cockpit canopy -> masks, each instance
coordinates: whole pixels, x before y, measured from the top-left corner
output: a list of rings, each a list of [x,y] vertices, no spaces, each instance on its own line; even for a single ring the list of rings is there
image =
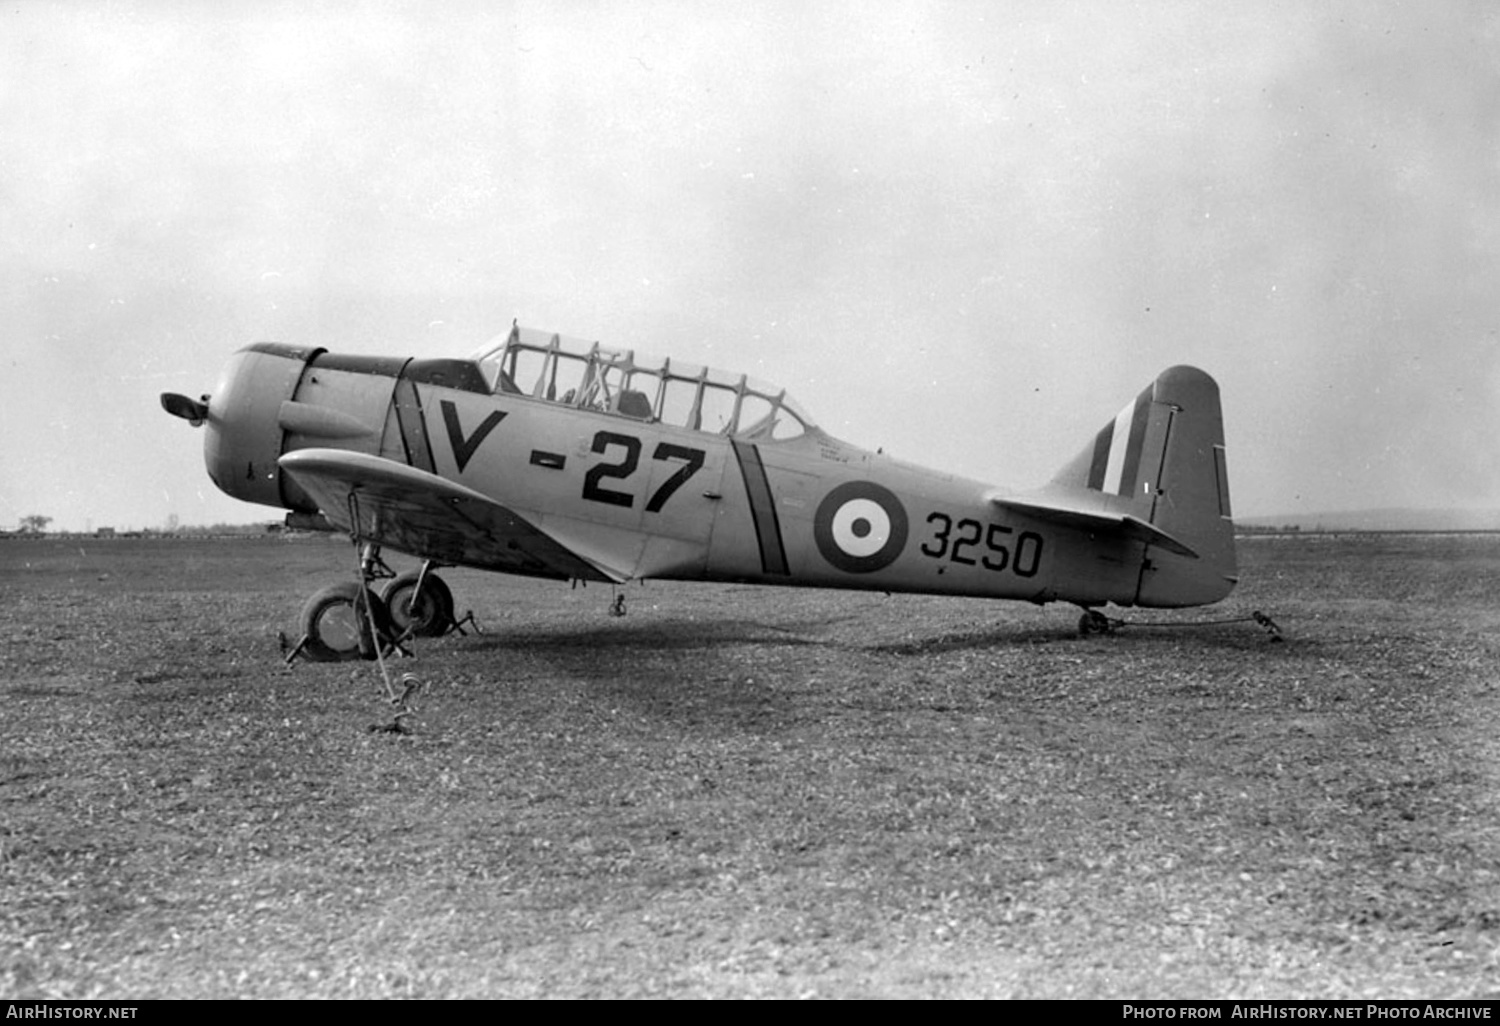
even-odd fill
[[[760,441],[794,439],[815,425],[785,391],[748,377],[672,360],[637,357],[633,350],[616,350],[554,334],[515,327],[504,340],[486,345],[473,356],[491,390],[498,393],[518,394],[574,408],[598,410],[640,420]]]

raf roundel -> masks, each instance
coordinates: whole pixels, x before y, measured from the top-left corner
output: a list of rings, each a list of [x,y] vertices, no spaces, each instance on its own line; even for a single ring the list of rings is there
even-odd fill
[[[857,481],[841,485],[830,492],[819,505],[814,522],[815,541],[822,557],[835,567],[850,573],[869,573],[890,565],[904,549],[908,532],[907,515],[899,500],[890,490],[871,482]]]

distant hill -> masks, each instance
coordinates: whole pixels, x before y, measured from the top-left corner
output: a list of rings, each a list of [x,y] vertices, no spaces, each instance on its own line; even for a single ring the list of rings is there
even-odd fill
[[[1391,508],[1354,511],[1293,514],[1236,518],[1236,525],[1255,528],[1277,528],[1291,526],[1304,531],[1330,530],[1369,531],[1500,531],[1500,510],[1414,509]]]

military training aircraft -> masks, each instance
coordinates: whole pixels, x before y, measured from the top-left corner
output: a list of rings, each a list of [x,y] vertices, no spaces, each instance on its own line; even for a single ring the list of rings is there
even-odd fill
[[[616,583],[647,579],[734,582],[1067,602],[1083,607],[1083,631],[1107,629],[1101,606],[1183,607],[1218,602],[1234,588],[1237,573],[1218,385],[1205,372],[1183,365],[1166,370],[1124,407],[1043,488],[1016,494],[855,447],[825,434],[784,390],[741,376],[517,327],[468,359],[417,359],[348,355],[276,343],[253,344],[235,354],[211,396],[161,395],[166,411],[205,428],[205,463],[213,482],[231,497],[288,510],[288,524],[347,531],[361,548],[360,574],[315,594],[304,607],[302,655],[325,660],[370,656],[382,631],[397,639],[444,633],[454,626],[454,599],[434,567],[461,566],[552,579]],[[381,573],[381,547],[418,557],[422,569],[391,577],[377,598],[368,585]]]

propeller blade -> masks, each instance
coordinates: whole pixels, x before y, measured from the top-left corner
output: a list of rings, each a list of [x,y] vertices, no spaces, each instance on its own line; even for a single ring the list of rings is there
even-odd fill
[[[194,427],[201,426],[208,416],[208,407],[205,402],[194,400],[177,393],[162,393],[160,399],[163,409],[168,413],[176,417],[187,420]]]

